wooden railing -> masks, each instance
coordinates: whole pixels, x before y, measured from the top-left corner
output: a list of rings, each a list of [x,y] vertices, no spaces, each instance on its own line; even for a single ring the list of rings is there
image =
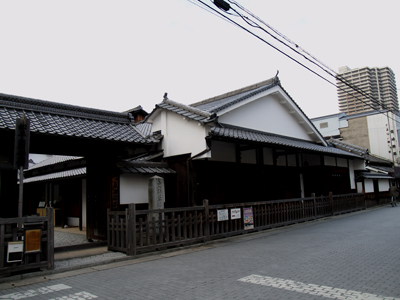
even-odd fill
[[[54,217],[52,208],[47,208],[47,216],[33,216],[18,218],[0,218],[0,277],[8,276],[15,272],[27,270],[45,268],[51,270],[54,268]],[[11,247],[20,247],[22,250],[21,257],[10,259],[11,255],[15,255],[19,256],[18,252],[9,254]]]
[[[174,208],[151,210],[136,210],[132,203],[124,212],[116,212],[108,211],[108,250],[121,251],[131,255],[163,249],[171,247],[209,241],[220,238],[255,231],[298,223],[343,213],[365,209],[365,204],[363,194],[331,195],[325,196],[282,200],[221,205],[209,205],[208,200],[204,200],[203,206],[180,208]],[[251,214],[250,218],[252,224],[245,227],[245,211],[251,208]],[[236,218],[232,213],[236,211]]]

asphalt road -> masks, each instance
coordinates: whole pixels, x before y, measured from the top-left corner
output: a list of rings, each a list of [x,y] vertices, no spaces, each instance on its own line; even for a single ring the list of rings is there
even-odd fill
[[[34,278],[24,282],[15,282],[15,288],[6,287],[0,290],[0,299],[27,299],[31,300],[72,299],[323,299],[400,299],[400,207],[384,207],[268,231],[227,239],[193,248],[148,256],[137,259],[57,274],[44,278]]]

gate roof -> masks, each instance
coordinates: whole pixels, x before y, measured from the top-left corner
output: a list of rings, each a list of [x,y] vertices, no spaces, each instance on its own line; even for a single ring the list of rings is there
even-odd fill
[[[0,130],[14,130],[16,119],[21,117],[24,113],[30,120],[30,129],[32,133],[79,137],[81,138],[122,142],[128,142],[140,144],[150,144],[158,141],[150,137],[148,139],[134,124],[132,115],[129,113],[121,113],[82,107],[28,98],[4,94],[0,94]]]

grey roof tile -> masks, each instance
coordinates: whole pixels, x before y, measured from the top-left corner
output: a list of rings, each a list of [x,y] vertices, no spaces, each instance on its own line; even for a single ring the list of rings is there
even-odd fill
[[[31,166],[30,166],[28,170],[31,170],[43,167],[50,165],[52,165],[68,161],[81,159],[84,157],[70,156],[57,156],[55,155],[51,157],[42,161]]]
[[[68,178],[87,175],[86,174],[86,167],[82,167],[82,168],[75,169],[64,171],[53,173],[38,176],[30,177],[23,180],[24,184],[29,183],[41,181],[46,181],[64,178]]]
[[[93,109],[51,102],[15,96],[0,94],[0,129],[14,130],[16,118],[21,117],[24,112],[30,120],[31,132],[45,134],[70,136],[95,139],[126,142],[143,144],[157,142],[151,138],[147,139],[136,129],[132,119],[128,113],[120,113]]]
[[[210,113],[216,113],[233,105],[238,103],[269,89],[277,85],[275,84],[271,84],[271,83],[260,87],[234,95],[230,96],[210,102],[202,104],[195,106],[197,108],[206,111]]]
[[[280,136],[264,132],[253,131],[246,129],[240,128],[226,127],[222,128],[218,127],[211,127],[211,135],[215,137],[219,137],[237,140],[245,142],[255,142],[272,145],[301,149],[305,151],[325,153],[326,154],[339,155],[343,156],[352,157],[363,158],[358,155],[346,152],[346,151],[332,147],[328,147],[307,141],[303,140],[295,139],[288,137]]]

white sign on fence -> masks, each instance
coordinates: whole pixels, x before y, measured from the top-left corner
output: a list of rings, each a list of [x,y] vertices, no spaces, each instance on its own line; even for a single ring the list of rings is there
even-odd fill
[[[234,219],[240,219],[241,217],[241,209],[239,208],[232,208],[231,211],[231,217],[232,221]]]
[[[222,210],[217,210],[218,215],[217,216],[217,220],[220,221],[224,221],[229,220],[229,218],[228,209],[220,209]]]

